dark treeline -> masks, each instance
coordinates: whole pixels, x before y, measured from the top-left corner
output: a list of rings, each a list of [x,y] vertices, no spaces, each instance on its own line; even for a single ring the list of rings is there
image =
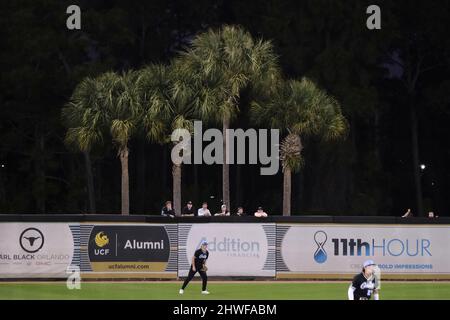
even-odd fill
[[[449,21],[450,3],[446,1],[378,1],[382,11],[382,29],[371,31],[366,28],[366,7],[372,3],[365,1],[281,1],[201,0],[191,1],[87,0],[83,1],[18,0],[0,2],[0,213],[84,213],[89,207],[84,155],[64,145],[65,128],[61,120],[61,110],[69,99],[76,85],[86,76],[95,76],[107,71],[124,71],[153,62],[168,62],[199,32],[226,24],[239,24],[253,35],[273,42],[284,73],[292,78],[309,77],[338,99],[349,124],[348,139],[337,142],[304,141],[305,166],[293,176],[292,213],[299,214],[399,215],[410,207],[417,216],[418,207],[422,206],[422,213],[430,210],[442,216],[448,215],[450,200],[445,190],[450,190],[450,141],[449,76],[450,52]],[[132,214],[159,214],[164,201],[172,197],[170,145],[151,144],[143,138],[134,138],[130,144],[130,201]],[[282,207],[282,173],[272,176],[259,176],[259,166],[242,166],[230,165],[230,178],[232,211],[241,204],[251,213],[260,205],[270,214],[280,214]],[[93,149],[90,160],[93,168],[96,211],[100,213],[120,213],[120,164],[113,146]],[[183,168],[182,203],[191,200],[197,205],[206,200],[214,211],[219,210],[222,191],[221,166],[187,165]],[[66,27],[66,8],[73,3],[82,8],[82,30],[69,32]],[[241,103],[243,111],[232,126],[245,129],[251,127],[243,95]]]

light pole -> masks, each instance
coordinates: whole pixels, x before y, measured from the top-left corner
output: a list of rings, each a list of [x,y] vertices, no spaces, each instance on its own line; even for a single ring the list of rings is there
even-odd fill
[[[418,193],[418,216],[422,216],[424,215],[423,208],[423,194],[422,183],[424,172],[427,167],[426,164],[423,163],[419,165],[420,170],[419,171],[419,178]]]

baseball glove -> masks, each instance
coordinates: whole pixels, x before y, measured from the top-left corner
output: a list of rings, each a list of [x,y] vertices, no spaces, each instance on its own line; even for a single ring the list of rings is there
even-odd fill
[[[206,272],[208,269],[206,265],[203,265],[202,269],[201,267],[201,271]]]

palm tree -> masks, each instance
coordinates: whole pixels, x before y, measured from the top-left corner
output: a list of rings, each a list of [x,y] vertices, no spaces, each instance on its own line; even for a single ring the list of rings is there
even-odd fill
[[[167,134],[167,128],[171,115],[171,107],[169,95],[170,81],[168,68],[164,65],[156,64],[151,64],[138,71],[138,77],[136,83],[138,94],[138,102],[142,115],[142,119],[140,126],[149,141],[164,144],[170,141]],[[176,213],[179,214],[179,208],[174,206]]]
[[[67,145],[83,152],[87,166],[87,180],[90,212],[95,213],[95,206],[94,185],[92,172],[90,164],[90,151],[94,145],[103,141],[102,128],[104,124],[100,123],[103,118],[98,114],[104,112],[100,104],[101,85],[98,80],[88,77],[78,84],[73,93],[69,103],[63,108],[62,113],[63,122],[68,129],[65,140]]]
[[[129,215],[129,183],[128,160],[129,154],[128,143],[137,126],[140,116],[137,101],[137,89],[135,84],[137,76],[136,72],[125,73],[121,76],[113,72],[108,72],[94,79],[88,77],[80,83],[75,91],[68,105],[63,111],[63,115],[72,126],[68,130],[66,136],[67,143],[77,146],[81,151],[89,151],[95,143],[102,143],[105,139],[106,135],[110,134],[118,150],[118,156],[121,162],[122,175],[121,184],[122,206],[121,211],[123,215]]]
[[[347,130],[347,122],[342,113],[338,102],[324,91],[320,89],[310,80],[304,78],[300,80],[290,80],[280,83],[275,94],[267,100],[252,102],[251,116],[256,123],[267,123],[272,127],[288,132],[280,146],[280,159],[282,163],[283,177],[283,215],[287,216],[291,215],[291,175],[299,170],[303,161],[301,153],[303,148],[302,139],[309,136],[315,136],[327,140],[334,140],[343,137]]]
[[[140,102],[143,109],[143,125],[147,133],[149,140],[161,143],[170,143],[172,133],[177,137],[181,135],[181,130],[186,130],[191,134],[193,131],[193,124],[195,113],[195,101],[198,101],[199,92],[204,92],[205,90],[197,90],[194,83],[189,75],[184,73],[181,62],[177,60],[169,66],[156,64],[150,65],[141,70],[138,82]],[[181,214],[181,192],[182,170],[182,163],[176,162],[172,160],[173,196],[174,209],[177,214]],[[187,150],[182,150],[181,156],[186,156]],[[179,142],[178,140],[173,142],[175,147]]]
[[[197,100],[195,109],[201,119],[207,119],[217,123],[221,123],[224,137],[223,150],[223,165],[222,169],[223,187],[223,202],[230,208],[229,168],[226,151],[228,144],[226,130],[230,127],[230,123],[239,112],[239,101],[242,90],[252,85],[256,85],[265,79],[278,77],[279,71],[277,59],[270,41],[256,40],[247,32],[238,26],[225,26],[218,30],[210,30],[195,37],[187,51],[181,53],[182,67],[192,76],[197,88],[203,88],[207,84],[208,89],[205,95],[201,94]]]
[[[129,215],[129,175],[128,166],[129,152],[128,145],[129,141],[136,130],[140,117],[140,109],[138,103],[137,89],[136,82],[138,74],[134,71],[130,71],[120,76],[114,73],[107,73],[101,80],[105,81],[106,93],[105,102],[111,112],[110,117],[109,127],[112,138],[118,149],[118,155],[121,161],[122,177],[121,181],[122,207],[122,215]]]

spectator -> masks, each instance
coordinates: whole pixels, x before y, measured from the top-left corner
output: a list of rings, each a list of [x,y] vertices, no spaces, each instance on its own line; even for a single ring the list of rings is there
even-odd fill
[[[215,214],[215,216],[230,216],[230,212],[227,209],[227,207],[224,203],[221,207],[221,212]]]
[[[430,212],[432,211],[428,212],[428,217],[430,218],[434,218],[435,216],[434,217],[434,212]]]
[[[411,209],[407,209],[406,213],[401,217],[403,218],[407,218],[412,216]]]
[[[166,201],[165,205],[162,209],[161,214],[163,216],[168,216],[172,218],[173,218],[176,214],[173,208],[172,209],[172,205],[171,201]]]
[[[265,213],[262,207],[258,207],[258,209],[254,214],[255,217],[266,217],[269,215],[266,212]]]
[[[198,210],[198,216],[205,216],[210,217],[211,215],[210,211],[209,211],[207,202],[203,202],[202,206],[203,207]]]
[[[191,201],[188,201],[186,206],[183,208],[182,212],[182,216],[193,216],[195,215],[195,211],[193,207],[193,205]]]
[[[238,207],[237,210],[236,215],[239,216],[244,216],[246,215],[244,211],[243,207]]]

